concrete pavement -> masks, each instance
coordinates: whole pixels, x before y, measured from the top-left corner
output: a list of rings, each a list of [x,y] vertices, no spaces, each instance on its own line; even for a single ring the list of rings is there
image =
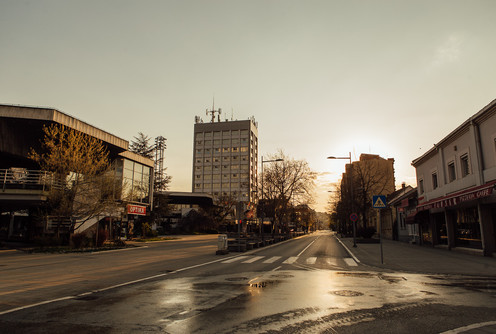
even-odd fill
[[[496,258],[469,254],[454,250],[450,251],[446,249],[415,245],[405,243],[396,241],[386,240],[382,240],[383,256],[383,263],[381,263],[381,251],[379,243],[368,244],[362,243],[358,243],[356,248],[353,247],[353,238],[340,238],[336,236],[347,249],[352,257],[363,265],[371,266],[371,269],[389,271],[400,271],[413,273],[430,274],[488,276],[496,277]],[[476,323],[469,326],[454,329],[441,334],[473,334],[496,333],[496,321],[482,323]]]
[[[454,250],[450,251],[446,249],[415,245],[410,244],[397,241],[385,240],[382,241],[383,255],[383,263],[381,263],[380,243],[374,243],[369,244],[363,243],[358,243],[356,248],[353,247],[353,238],[340,238],[336,236],[355,258],[359,260],[361,264],[367,265],[376,268],[377,270],[394,271],[401,271],[414,273],[433,274],[450,274],[484,276],[496,276],[496,258],[469,254]]]

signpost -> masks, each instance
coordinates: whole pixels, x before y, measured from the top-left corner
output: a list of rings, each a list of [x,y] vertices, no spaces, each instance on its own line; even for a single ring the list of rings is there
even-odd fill
[[[381,264],[383,264],[383,253],[382,238],[382,234],[381,213],[381,209],[386,208],[386,202],[387,204],[386,196],[384,195],[374,195],[373,198],[373,208],[374,208],[378,209],[379,213],[379,228],[380,246],[381,260]]]
[[[352,222],[353,226],[353,247],[357,248],[356,241],[356,222],[358,219],[358,215],[355,213],[351,213],[349,217]]]

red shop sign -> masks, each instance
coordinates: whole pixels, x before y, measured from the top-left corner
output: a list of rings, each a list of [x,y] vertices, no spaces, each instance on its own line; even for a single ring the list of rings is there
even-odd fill
[[[146,206],[133,205],[129,204],[127,206],[127,214],[141,215],[144,216],[146,215]]]

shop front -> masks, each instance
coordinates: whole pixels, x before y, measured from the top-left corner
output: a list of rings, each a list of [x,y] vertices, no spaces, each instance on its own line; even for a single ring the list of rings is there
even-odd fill
[[[489,255],[495,251],[496,245],[495,220],[496,214],[496,197],[493,193],[496,182],[491,182],[481,186],[474,187],[456,193],[419,204],[417,208],[417,212],[429,212],[429,230],[432,231],[432,236],[425,236],[425,230],[427,226],[423,226],[423,240],[430,237],[433,245],[445,245],[449,248],[464,248],[483,251],[483,253]]]

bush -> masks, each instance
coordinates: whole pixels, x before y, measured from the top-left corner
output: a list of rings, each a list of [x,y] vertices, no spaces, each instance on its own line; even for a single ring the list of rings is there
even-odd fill
[[[90,247],[91,245],[91,239],[84,233],[76,233],[72,235],[71,240],[71,244],[72,248],[77,248],[77,249]]]
[[[366,239],[370,239],[376,233],[376,229],[373,227],[364,227],[366,228],[362,228],[358,229],[357,234],[360,237],[362,237]]]
[[[34,243],[39,247],[43,248],[46,247],[52,247],[61,246],[62,244],[62,239],[55,236],[37,236],[33,238]]]
[[[149,223],[143,223],[142,226],[142,233],[143,237],[156,237],[158,236],[158,232],[153,230],[152,229]]]

